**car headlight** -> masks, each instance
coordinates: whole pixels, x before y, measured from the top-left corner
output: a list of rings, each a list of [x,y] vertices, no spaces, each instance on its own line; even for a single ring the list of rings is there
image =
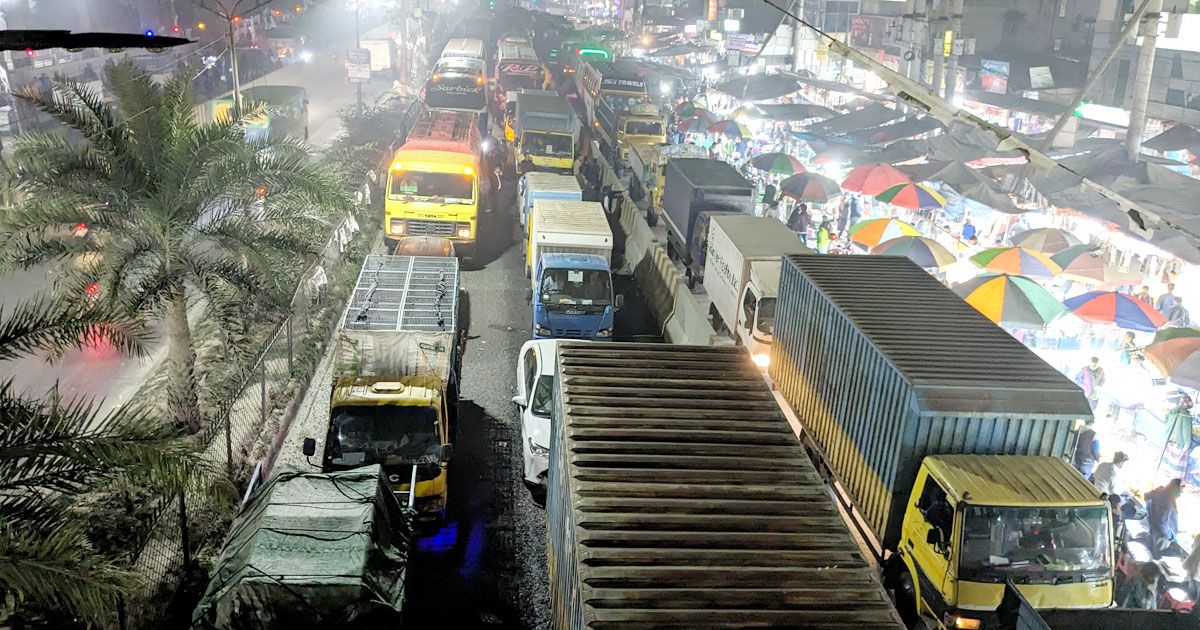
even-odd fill
[[[531,437],[527,439],[531,454],[544,457],[548,456],[550,451],[549,447],[544,447],[535,443]]]
[[[946,627],[956,630],[978,630],[981,626],[981,620],[952,614],[946,614],[944,618]]]
[[[601,338],[608,338],[612,336],[612,328],[607,328],[596,331],[596,337]]]
[[[390,234],[401,234],[401,235],[405,233],[405,224],[404,220],[400,219],[391,219],[389,223],[390,229]]]
[[[760,368],[764,369],[769,367],[771,359],[769,354],[765,353],[756,353],[752,354],[752,362]]]
[[[535,323],[534,326],[534,331],[536,335],[545,336],[551,335],[551,329],[548,328]]]

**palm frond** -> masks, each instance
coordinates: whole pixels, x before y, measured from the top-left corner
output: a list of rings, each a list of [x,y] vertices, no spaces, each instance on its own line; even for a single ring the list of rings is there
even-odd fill
[[[42,351],[48,352],[53,359],[66,350],[100,342],[108,343],[124,352],[140,356],[146,354],[151,332],[142,320],[126,316],[122,312],[99,308],[89,309],[84,306],[41,298],[15,304],[6,309],[0,305],[0,360],[8,360]]]

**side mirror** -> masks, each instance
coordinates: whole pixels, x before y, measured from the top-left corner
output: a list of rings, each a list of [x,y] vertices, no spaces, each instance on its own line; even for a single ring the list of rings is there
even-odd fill
[[[444,463],[450,461],[453,455],[453,444],[446,444],[441,446],[440,453],[440,462]]]
[[[938,545],[942,542],[941,530],[936,527],[932,527],[927,533],[926,543],[932,545]]]
[[[623,308],[624,304],[624,294],[617,294],[615,298],[615,309],[619,309]]]
[[[527,406],[527,402],[524,396],[520,395],[514,395],[511,400],[516,406],[523,408]]]
[[[306,457],[310,457],[315,455],[316,447],[316,442],[314,438],[309,437],[303,440],[302,448],[302,452]]]

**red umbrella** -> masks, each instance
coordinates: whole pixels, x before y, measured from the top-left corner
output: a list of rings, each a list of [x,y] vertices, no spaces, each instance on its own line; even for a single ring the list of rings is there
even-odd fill
[[[842,189],[874,196],[895,185],[911,183],[910,178],[906,175],[888,164],[878,163],[859,165],[851,170],[841,185]]]

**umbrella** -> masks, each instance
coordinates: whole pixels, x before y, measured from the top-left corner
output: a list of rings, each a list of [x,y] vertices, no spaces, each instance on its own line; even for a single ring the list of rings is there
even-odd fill
[[[692,116],[681,121],[677,126],[678,131],[682,133],[699,133],[707,131],[710,127],[712,123],[701,116]]]
[[[903,183],[890,187],[874,196],[877,200],[894,205],[915,210],[937,208],[943,207],[946,202],[945,198],[935,191],[921,184]]]
[[[709,126],[707,130],[708,133],[725,135],[734,138],[742,138],[749,137],[751,134],[747,128],[735,120],[730,119],[717,122]]]
[[[953,290],[969,304],[990,320],[998,324],[1015,327],[1042,327],[1065,314],[1069,310],[1037,282],[1024,276],[1003,274],[985,274],[958,285]]]
[[[686,101],[675,106],[674,110],[675,114],[681,118],[685,118],[695,116],[697,111],[708,113],[701,103],[693,101]]]
[[[1064,304],[1083,320],[1091,323],[1114,324],[1122,328],[1150,332],[1154,331],[1166,323],[1167,319],[1150,305],[1140,301],[1129,295],[1114,292],[1094,291],[1067,299]]]
[[[872,248],[883,242],[903,236],[920,236],[920,232],[911,224],[891,218],[880,218],[863,221],[854,225],[849,228],[850,241]]]
[[[764,116],[763,112],[752,104],[747,104],[739,107],[730,112],[729,117],[735,119],[743,117],[760,118]]]
[[[911,183],[908,176],[888,164],[876,163],[859,165],[851,170],[842,183],[842,187],[847,190],[873,196],[897,184]]]
[[[1090,245],[1075,245],[1052,254],[1051,259],[1062,268],[1062,275],[1068,279],[1094,285],[1105,283],[1108,279],[1109,274],[1104,259],[1094,254],[1096,248]]]
[[[902,256],[907,257],[919,266],[925,268],[940,268],[945,267],[956,262],[956,257],[938,242],[928,238],[917,236],[901,236],[880,243],[873,248],[871,253],[879,255]]]
[[[778,175],[793,175],[799,173],[804,173],[805,169],[798,159],[787,154],[775,152],[776,153],[765,153],[753,159],[751,163],[756,169]]]
[[[1200,389],[1200,330],[1192,329],[1180,329],[1192,332],[1197,336],[1182,336],[1148,345],[1142,351],[1143,355],[1162,372],[1162,374],[1178,385],[1191,388]]]
[[[1053,254],[1081,244],[1075,236],[1058,228],[1040,228],[1023,231],[1012,238],[1012,244],[1049,254]]]
[[[841,189],[835,181],[820,174],[809,172],[805,172],[788,177],[781,182],[779,188],[781,194],[791,197],[799,201],[806,202],[824,203],[841,195]]]
[[[1021,247],[993,247],[976,254],[970,258],[972,262],[990,272],[1048,278],[1061,273],[1062,268],[1047,255],[1033,250]]]

